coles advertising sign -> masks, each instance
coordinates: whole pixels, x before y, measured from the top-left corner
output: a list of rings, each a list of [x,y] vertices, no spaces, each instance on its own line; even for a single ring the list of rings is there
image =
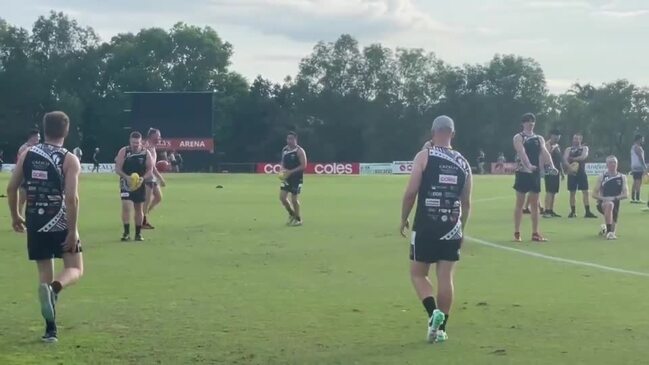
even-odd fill
[[[607,171],[607,168],[606,163],[586,163],[585,167],[585,171],[587,175],[600,175]]]
[[[412,172],[413,162],[411,161],[394,161],[392,164],[392,173],[395,174],[409,174]]]
[[[305,173],[310,174],[333,175],[358,175],[360,171],[360,163],[308,163],[306,168]],[[278,174],[281,170],[281,165],[277,163],[257,163],[257,173],[270,174]]]
[[[512,162],[499,163],[495,162],[497,163],[491,163],[491,174],[509,175],[514,174],[519,164]]]
[[[214,152],[214,142],[212,138],[164,138],[166,139],[161,139],[156,148],[168,150],[189,151],[204,151],[212,153]]]

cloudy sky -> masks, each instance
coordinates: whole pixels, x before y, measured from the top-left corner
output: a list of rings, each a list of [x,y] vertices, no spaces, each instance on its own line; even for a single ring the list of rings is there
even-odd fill
[[[418,47],[434,52],[442,59],[453,64],[487,62],[495,53],[513,53],[534,58],[544,67],[550,90],[556,92],[563,91],[576,81],[598,83],[626,78],[637,84],[649,86],[648,48],[649,24],[649,1],[643,0],[297,0],[0,0],[1,17],[13,24],[29,28],[38,15],[45,14],[51,9],[67,13],[84,25],[92,26],[105,41],[119,32],[135,32],[144,26],[169,28],[177,21],[198,25],[209,25],[216,29],[221,37],[234,45],[233,69],[252,79],[258,74],[277,81],[296,73],[299,60],[309,53],[318,40],[333,41],[342,33],[350,33],[364,45],[378,42],[393,47]]]

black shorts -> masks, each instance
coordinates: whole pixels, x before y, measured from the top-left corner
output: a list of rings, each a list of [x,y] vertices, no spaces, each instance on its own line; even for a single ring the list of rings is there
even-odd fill
[[[27,244],[29,260],[46,260],[56,258],[62,258],[64,252],[63,245],[69,231],[54,232],[39,232],[27,231]],[[78,253],[82,252],[81,244],[78,242],[77,247],[74,253]]]
[[[288,181],[288,180],[283,182],[280,188],[280,190],[290,193],[294,195],[298,195],[301,194],[301,191],[303,183],[300,181]]]
[[[588,177],[585,172],[583,173],[579,173],[575,175],[568,175],[567,184],[568,191],[573,192],[578,191],[585,191],[589,190],[589,186]]]
[[[614,203],[613,216],[614,223],[618,221],[619,210],[620,206],[620,201],[615,199]],[[602,205],[603,201],[598,201],[597,204],[597,209],[603,216],[604,212],[603,207]]]
[[[459,261],[460,257],[460,249],[462,240],[447,240],[431,239],[423,235],[416,236],[418,235],[413,230],[412,234],[410,250],[410,260],[418,262],[433,263],[440,261],[448,261],[452,262]]]
[[[634,171],[630,174],[632,174],[633,178],[635,181],[642,180],[645,173],[641,171]]]
[[[100,165],[99,162],[93,162],[93,167],[98,168],[99,168]]]
[[[545,189],[546,193],[550,193],[555,194],[559,192],[560,184],[560,176],[558,175],[549,175],[545,176]]]
[[[541,181],[540,174],[537,172],[530,173],[520,172],[516,172],[515,177],[515,182],[513,187],[517,192],[522,193],[540,193],[541,189]]]
[[[146,189],[143,183],[138,189],[134,191],[130,191],[127,183],[124,179],[120,179],[120,195],[122,200],[128,200],[134,203],[144,203],[146,199]]]

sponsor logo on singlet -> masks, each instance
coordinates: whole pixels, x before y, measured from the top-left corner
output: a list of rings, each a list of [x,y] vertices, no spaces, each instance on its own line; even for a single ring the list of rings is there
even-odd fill
[[[446,184],[457,185],[458,181],[458,176],[440,174],[439,177],[439,183],[444,184]]]
[[[32,174],[31,175],[32,179],[43,180],[48,180],[48,173],[47,171],[37,170],[32,170]]]

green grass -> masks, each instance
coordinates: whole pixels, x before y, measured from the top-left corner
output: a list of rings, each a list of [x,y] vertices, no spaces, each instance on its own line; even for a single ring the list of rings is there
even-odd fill
[[[431,364],[549,364],[644,363],[649,353],[646,339],[649,332],[647,277],[632,276],[540,259],[466,242],[456,276],[456,299],[448,328],[451,341],[441,345],[425,344],[425,314],[410,284],[408,273],[408,242],[397,234],[401,195],[406,182],[405,177],[307,177],[303,196],[305,227],[285,228],[285,215],[277,200],[278,180],[264,175],[170,175],[165,202],[151,220],[160,228],[146,234],[145,244],[120,244],[118,185],[114,176],[83,176],[81,183],[81,230],[87,272],[81,282],[63,293],[59,304],[60,342],[54,346],[39,343],[42,326],[36,297],[37,281],[35,266],[26,260],[25,238],[9,231],[7,209],[0,210],[0,364]],[[620,239],[613,243],[600,240],[596,235],[600,222],[582,219],[542,221],[542,229],[553,242],[546,245],[522,244],[515,247],[544,254],[649,273],[649,251],[646,238],[647,213],[625,202],[621,214]],[[513,195],[511,177],[477,177],[473,216],[467,233],[473,237],[508,246],[512,234],[511,213]],[[559,196],[559,213],[567,213],[566,192]],[[0,176],[0,186],[6,186],[7,174]],[[526,225],[524,238],[531,233]]]

